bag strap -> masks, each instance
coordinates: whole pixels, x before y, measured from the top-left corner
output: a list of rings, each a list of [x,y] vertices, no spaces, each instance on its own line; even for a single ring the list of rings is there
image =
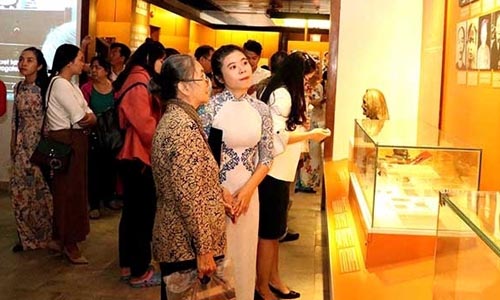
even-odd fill
[[[115,100],[115,107],[118,107],[120,104],[122,100],[127,93],[128,92],[133,88],[137,86],[141,85],[147,88],[148,88],[147,84],[143,82],[135,82],[125,89],[123,93],[121,93],[119,97]]]
[[[44,114],[42,122],[41,133],[42,136],[44,136],[45,123],[49,105],[50,101],[50,94],[54,83],[59,77],[57,76],[53,78],[49,85],[45,98],[43,102],[46,103]],[[72,124],[71,125],[72,127]]]

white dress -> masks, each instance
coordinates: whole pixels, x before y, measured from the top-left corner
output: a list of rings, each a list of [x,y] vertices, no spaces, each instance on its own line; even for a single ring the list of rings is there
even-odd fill
[[[211,127],[223,130],[220,172],[220,178],[221,184],[233,193],[242,187],[252,175],[259,163],[270,166],[272,162],[272,121],[269,109],[265,103],[246,95],[237,101],[229,91],[225,91],[213,97],[200,114],[205,130],[209,135]],[[227,218],[227,247],[226,257],[230,258],[234,264],[236,300],[252,300],[254,296],[256,273],[256,260],[258,236],[259,208],[258,192],[256,188],[252,198],[247,213],[239,217],[235,225]]]

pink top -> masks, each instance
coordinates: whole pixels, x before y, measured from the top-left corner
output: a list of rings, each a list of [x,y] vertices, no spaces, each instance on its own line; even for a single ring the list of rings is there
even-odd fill
[[[92,91],[93,85],[92,81],[90,79],[89,81],[82,85],[80,88],[84,97],[88,104],[90,103],[90,99]]]

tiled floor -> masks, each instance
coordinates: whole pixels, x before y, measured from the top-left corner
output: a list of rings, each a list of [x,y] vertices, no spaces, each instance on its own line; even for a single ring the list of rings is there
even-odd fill
[[[86,266],[74,266],[62,257],[48,254],[45,250],[12,253],[11,248],[16,238],[15,226],[8,193],[0,190],[0,275],[0,299],[11,300],[100,300],[135,299],[140,300],[159,299],[159,288],[133,289],[118,280],[117,253],[117,227],[120,212],[104,211],[104,217],[99,220],[91,222],[91,233],[82,248],[90,263]],[[300,240],[281,244],[280,250],[281,258],[280,270],[283,277],[290,287],[300,292],[303,300],[317,300],[328,299],[328,284],[322,282],[329,280],[326,271],[327,243],[324,214],[320,209],[320,195],[304,194],[299,193],[293,196],[294,201],[290,216],[289,224],[291,228],[301,233]]]

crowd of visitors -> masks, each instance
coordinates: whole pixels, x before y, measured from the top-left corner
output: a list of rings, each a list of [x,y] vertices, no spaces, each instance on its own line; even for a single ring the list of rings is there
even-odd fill
[[[259,42],[250,40],[242,45],[224,45],[216,49],[208,44],[198,47],[192,56],[164,46],[159,42],[148,39],[134,51],[122,43],[109,44],[109,55],[87,58],[77,45],[62,44],[56,50],[52,66],[48,66],[41,51],[33,47],[25,49],[19,57],[18,68],[24,79],[15,85],[11,138],[11,199],[17,226],[18,239],[13,248],[14,252],[43,248],[61,253],[74,265],[89,263],[79,247],[91,230],[89,219],[100,219],[102,206],[121,211],[118,235],[119,276],[122,281],[136,288],[161,286],[161,299],[167,299],[174,279],[190,270],[195,270],[199,278],[211,277],[230,262],[234,268],[234,289],[237,300],[300,298],[300,293],[289,288],[278,273],[279,241],[286,235],[291,186],[295,186],[296,176],[304,143],[311,142],[310,160],[314,162],[313,178],[306,182],[312,188],[319,187],[321,168],[321,141],[331,135],[322,122],[324,116],[320,69],[316,61],[305,52],[277,52],[271,59],[271,73],[258,64],[263,50]],[[69,145],[71,149],[67,169],[39,166],[30,159],[42,139]],[[106,132],[102,120],[109,111],[113,111],[123,138],[119,150],[103,147],[98,136]],[[76,80],[83,72],[88,72],[86,82]],[[298,187],[306,178],[300,174]],[[282,150],[277,151],[277,137]]]

